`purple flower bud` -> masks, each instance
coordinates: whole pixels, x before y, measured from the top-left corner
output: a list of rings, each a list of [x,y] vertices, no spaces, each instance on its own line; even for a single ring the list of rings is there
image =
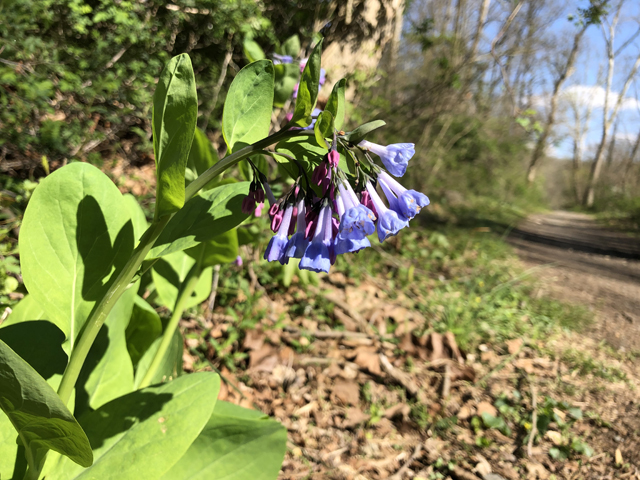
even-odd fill
[[[337,168],[339,163],[340,157],[339,153],[335,150],[331,150],[327,155],[327,161],[330,167]]]
[[[249,192],[249,194],[244,198],[242,202],[241,209],[242,213],[247,214],[252,214],[255,208],[255,201],[253,192]]]
[[[325,84],[326,80],[326,70],[322,68],[321,68],[320,72],[319,81],[319,86],[323,86]]]
[[[297,231],[293,234],[289,240],[286,251],[286,257],[302,258],[306,249],[309,244],[309,240],[307,239],[305,234],[306,230],[305,209],[304,198],[298,202],[297,209],[298,210],[297,217]]]
[[[377,227],[379,241],[382,242],[390,236],[395,235],[403,228],[408,226],[408,221],[404,217],[400,218],[396,212],[386,207],[371,183],[367,183],[366,188],[374,204],[376,210],[378,214]]]
[[[279,230],[284,214],[280,207],[277,203],[273,203],[269,211],[269,214],[271,218],[271,228],[274,233]]]
[[[279,261],[282,265],[288,263],[288,258],[285,253],[288,242],[288,233],[293,211],[293,206],[289,205],[285,210],[281,223],[275,235],[271,239],[264,254],[264,259],[270,262],[273,261]]]
[[[331,254],[330,249],[333,245],[332,230],[332,215],[331,208],[326,204],[321,210],[318,218],[314,236],[311,242],[306,249],[304,254],[299,264],[299,268],[309,270],[316,272],[328,272],[331,265]]]
[[[332,174],[327,162],[323,161],[314,169],[312,176],[312,182],[317,185],[320,186],[323,194],[326,194],[327,190],[328,190],[331,183]]]
[[[241,256],[239,254],[236,258],[236,260],[234,262],[235,265],[241,267],[243,265],[243,261]]]
[[[405,143],[393,144],[386,146],[380,145],[364,140],[357,145],[363,149],[367,150],[379,156],[386,169],[395,176],[399,177],[403,176],[406,171],[409,161],[415,153],[415,145],[412,143]]]
[[[430,204],[427,196],[414,190],[408,190],[384,171],[379,175],[378,180],[389,202],[391,208],[408,219],[412,219],[424,207]]]

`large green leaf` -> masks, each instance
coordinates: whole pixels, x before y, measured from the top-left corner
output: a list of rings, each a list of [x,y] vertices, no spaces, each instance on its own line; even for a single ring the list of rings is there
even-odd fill
[[[273,102],[274,80],[274,71],[273,64],[268,60],[259,60],[244,67],[236,76],[231,85],[224,104],[222,128],[224,137],[230,152],[232,152],[264,138],[268,135],[270,127]]]
[[[27,468],[27,464],[24,447],[19,444],[16,440],[17,434],[11,422],[7,416],[0,413],[0,478],[8,480],[22,480]]]
[[[10,325],[25,322],[36,320],[45,320],[45,311],[35,298],[31,295],[27,295],[14,306],[10,315],[0,326],[1,327],[6,327]]]
[[[346,79],[343,78],[335,84],[329,97],[325,110],[329,112],[333,115],[335,128],[340,131],[344,122],[346,101],[345,100]]]
[[[386,125],[386,123],[382,120],[374,120],[374,121],[366,123],[358,127],[351,132],[349,132],[345,135],[345,139],[351,143],[356,145],[366,137],[369,133]]]
[[[32,469],[36,470],[46,451],[50,449],[69,457],[74,462],[85,467],[91,466],[93,459],[88,439],[80,426],[55,392],[35,370],[2,341],[0,341],[0,407],[10,420],[18,434],[21,442],[25,449],[28,461]]]
[[[322,160],[327,153],[327,149],[319,145],[315,137],[296,137],[280,142],[276,145],[276,150],[294,157],[299,165],[301,165],[307,173],[307,177],[310,178],[313,170]],[[292,178],[296,178],[301,174],[296,163],[292,162],[284,157],[276,156],[276,160],[279,162],[279,166]],[[311,185],[318,195],[322,195],[317,185]]]
[[[249,62],[254,62],[265,58],[264,52],[258,43],[250,39],[245,39],[243,43],[243,49],[245,56]]]
[[[311,115],[316,103],[319,87],[321,64],[321,57],[323,40],[321,39],[314,48],[309,58],[303,71],[299,86],[294,113],[290,124],[305,127],[311,124]]]
[[[94,410],[116,398],[131,392],[134,385],[134,375],[132,362],[127,350],[126,337],[125,333],[132,313],[137,284],[123,293],[114,306],[97,336],[85,361],[79,378],[78,387],[83,386],[77,389],[76,415],[81,415],[88,405]]]
[[[238,234],[236,228],[217,236],[213,239],[185,251],[189,255],[193,258],[199,260],[203,267],[226,264],[235,261],[238,255]]]
[[[183,339],[179,329],[176,329],[164,357],[155,374],[151,380],[151,384],[167,382],[178,377],[182,372]],[[138,363],[135,375],[134,386],[137,389],[148,370],[163,338],[157,338],[144,354]]]
[[[198,106],[195,79],[190,58],[186,53],[171,58],[160,75],[153,97],[153,138],[157,177],[156,198],[156,218],[178,211],[185,203],[185,170],[195,130]]]
[[[109,178],[97,168],[85,163],[68,164],[45,178],[35,190],[26,210],[19,238],[22,271],[24,282],[31,296],[46,311],[46,318],[55,324],[64,332],[69,344],[69,352],[73,349],[77,335],[97,301],[102,298],[114,278],[113,270],[121,268],[131,255],[134,243],[132,222],[123,196]]]
[[[79,420],[84,427],[92,447],[95,461],[91,468],[81,469],[65,459],[56,459],[46,466],[48,480],[153,480],[158,479],[177,463],[200,433],[210,418],[215,405],[220,385],[218,374],[203,372],[180,377],[168,383],[143,389],[114,400],[95,411],[85,415]]]
[[[136,198],[130,194],[125,194],[123,197],[133,225],[134,235],[136,243],[148,228],[148,223],[145,215]]]
[[[326,150],[330,149],[326,139],[331,139],[328,141],[332,142],[334,131],[334,122],[333,115],[328,111],[322,111],[318,117],[314,126],[314,131],[316,139],[318,145],[323,146]]]
[[[294,60],[296,58],[300,50],[301,46],[299,38],[297,35],[293,35],[286,40],[280,47],[280,54],[285,55],[291,56]]]
[[[156,242],[154,247],[150,252],[148,258],[157,258],[178,251],[193,247],[200,243],[211,239],[234,228],[244,221],[249,216],[241,212],[242,200],[249,194],[249,182],[237,182],[218,187],[201,193],[190,200],[170,221]]]
[[[197,175],[200,175],[215,164],[219,159],[216,151],[205,133],[201,129],[196,128],[188,159],[188,166],[195,171]]]
[[[286,102],[286,101],[291,99],[295,86],[299,81],[300,76],[298,64],[295,63],[291,64],[282,64],[274,65],[275,78],[274,83],[274,106],[281,108]]]
[[[189,273],[196,263],[196,260],[184,252],[180,251],[165,256],[154,264],[152,272],[152,276],[158,297],[158,303],[173,311],[177,301],[179,293]],[[201,273],[195,288],[185,305],[185,309],[199,304],[206,300],[211,292],[212,278],[212,268],[209,267],[204,269]]]
[[[134,367],[136,366],[144,354],[152,344],[160,335],[162,331],[162,324],[158,314],[149,303],[140,296],[136,296],[130,320],[126,330],[126,337],[127,349]]]
[[[275,480],[278,476],[286,448],[287,432],[283,426],[260,412],[246,409],[224,401],[218,401],[211,417],[204,429],[177,464],[163,476],[161,480]]]

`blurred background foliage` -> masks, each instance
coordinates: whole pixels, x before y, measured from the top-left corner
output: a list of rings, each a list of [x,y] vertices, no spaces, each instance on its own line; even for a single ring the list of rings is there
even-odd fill
[[[563,71],[570,71],[570,54],[573,40],[578,47],[578,63],[588,57],[588,45],[578,34],[614,14],[619,2],[584,0],[567,3],[554,0],[499,2],[488,0],[355,0],[351,2],[283,0],[182,0],[171,3],[154,0],[0,0],[0,171],[14,177],[35,178],[70,161],[83,160],[101,166],[123,160],[133,167],[152,163],[150,115],[151,96],[158,73],[169,57],[187,52],[196,68],[199,104],[199,124],[217,149],[224,155],[219,129],[226,91],[235,74],[248,62],[246,42],[255,42],[268,58],[292,35],[300,38],[300,60],[321,30],[326,39],[323,61],[329,76],[320,102],[340,76],[348,79],[348,95],[352,103],[349,126],[376,118],[386,119],[387,127],[378,131],[374,139],[382,143],[413,141],[417,152],[407,182],[436,200],[429,215],[447,222],[466,208],[478,213],[506,208],[523,214],[539,207],[580,208],[583,193],[591,183],[594,146],[583,147],[580,158],[554,159],[546,150],[566,139],[572,126],[570,102],[561,100],[554,121],[549,122],[548,107],[540,104],[540,98],[548,99]],[[637,226],[640,212],[637,140],[619,141],[606,139],[606,162],[596,186],[596,203],[591,207],[609,218],[631,219],[626,225]],[[537,179],[530,183],[525,176],[539,141],[546,147]]]

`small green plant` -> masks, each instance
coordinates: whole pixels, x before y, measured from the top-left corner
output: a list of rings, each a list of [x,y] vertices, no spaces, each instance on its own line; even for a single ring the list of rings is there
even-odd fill
[[[327,273],[337,257],[372,246],[368,237],[375,232],[381,242],[402,230],[429,201],[424,194],[404,188],[373,160],[373,153],[394,176],[402,176],[414,151],[413,144],[376,145],[364,138],[385,123],[379,119],[347,132],[341,131],[346,109],[344,79],[335,85],[323,113],[314,113],[322,73],[320,38],[302,70],[292,117],[282,128],[270,134],[276,75],[273,62],[262,58],[244,67],[234,78],[224,105],[221,129],[230,154],[218,160],[205,135],[196,128],[199,102],[190,58],[186,53],[170,59],[159,78],[153,98],[152,122],[156,172],[156,197],[151,223],[133,195],[123,195],[105,174],[89,163],[73,162],[48,175],[34,190],[24,215],[19,238],[20,272],[13,257],[1,258],[7,275],[0,288],[13,289],[19,272],[28,293],[0,327],[0,466],[1,477],[56,480],[81,478],[132,479],[142,475],[150,479],[210,479],[241,467],[244,476],[259,479],[276,478],[286,447],[286,430],[261,414],[217,401],[221,378],[214,372],[182,373],[184,341],[178,325],[186,312],[208,299],[216,266],[236,261],[242,236],[238,227],[269,200],[271,227],[276,233],[267,243],[263,259],[284,264],[299,258],[298,269]],[[209,338],[207,348],[230,370],[247,358],[236,347],[245,331],[257,322],[246,281],[231,286],[250,301],[226,309],[232,323],[221,338]],[[263,170],[262,154],[278,157],[279,174],[291,177],[278,202]],[[221,173],[242,162],[252,180],[220,179]],[[46,124],[51,149],[66,132],[56,124]],[[311,340],[303,335],[295,346],[304,352]],[[161,318],[149,301],[161,306],[169,317]],[[382,414],[382,405],[371,405],[374,420]],[[388,201],[388,207],[375,189],[379,182]]]

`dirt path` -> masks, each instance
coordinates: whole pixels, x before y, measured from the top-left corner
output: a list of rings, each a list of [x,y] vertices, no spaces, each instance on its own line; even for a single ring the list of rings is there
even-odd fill
[[[583,305],[595,311],[596,321],[588,333],[596,340],[604,339],[615,347],[633,351],[640,351],[640,239],[622,233],[604,229],[588,214],[558,211],[550,213],[533,215],[510,233],[509,242],[516,247],[516,251],[526,265],[537,270],[536,275],[541,281],[541,294],[548,294],[556,298]]]

